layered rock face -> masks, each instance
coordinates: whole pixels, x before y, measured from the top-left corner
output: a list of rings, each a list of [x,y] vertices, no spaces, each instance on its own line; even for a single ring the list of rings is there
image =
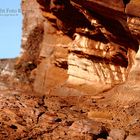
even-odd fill
[[[96,0],[39,0],[35,1],[32,0],[28,1],[22,1],[23,17],[24,15],[23,26],[22,45],[23,51],[19,60],[17,63],[16,68],[22,81],[32,82],[33,88],[36,92],[43,93],[49,93],[50,90],[58,94],[60,91],[60,95],[65,92],[68,96],[72,92],[76,95],[80,95],[81,90],[83,94],[91,94],[103,91],[109,89],[115,85],[123,83],[126,81],[135,59],[135,55],[139,49],[140,29],[140,13],[139,15],[140,3],[136,0],[115,0],[111,1],[103,0],[98,1]]]

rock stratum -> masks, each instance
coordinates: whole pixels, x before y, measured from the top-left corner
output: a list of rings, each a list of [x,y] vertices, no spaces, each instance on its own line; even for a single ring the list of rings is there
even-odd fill
[[[23,17],[23,26],[21,52],[20,57],[13,59],[0,59],[0,139],[3,140],[140,140],[140,86],[140,55],[139,51],[140,35],[140,4],[139,0],[53,0],[22,0],[21,4]]]
[[[140,30],[140,25],[139,20],[140,16],[139,11],[140,3],[136,0],[116,0],[109,2],[105,0],[98,1],[96,0],[61,0],[39,0],[35,1],[22,1],[23,19],[22,49],[23,51],[17,65],[17,73],[23,73],[19,74],[22,81],[32,81],[33,88],[36,92],[45,93],[43,92],[49,93],[50,90],[56,90],[62,92],[66,90],[68,91],[67,95],[71,94],[71,89],[74,89],[75,95],[84,94],[89,94],[98,93],[110,89],[116,85],[121,84],[127,81],[130,72],[135,61],[135,56],[139,48]]]

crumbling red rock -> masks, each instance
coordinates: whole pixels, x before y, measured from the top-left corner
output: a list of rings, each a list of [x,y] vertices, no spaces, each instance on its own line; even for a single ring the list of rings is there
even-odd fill
[[[131,135],[127,137],[126,140],[131,140],[135,139],[136,140],[140,140],[140,136]]]
[[[112,138],[114,140],[124,140],[126,136],[126,132],[124,130],[118,129],[112,129],[109,134],[110,140]]]

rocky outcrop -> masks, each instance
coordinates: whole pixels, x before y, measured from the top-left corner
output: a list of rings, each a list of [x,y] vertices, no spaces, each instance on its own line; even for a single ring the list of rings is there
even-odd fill
[[[17,58],[8,59],[4,58],[6,59],[0,59],[0,90],[8,90],[8,88],[12,88],[14,84],[18,82],[18,78],[16,78],[16,72],[14,68],[15,64],[17,60]]]
[[[22,0],[23,21],[22,48],[21,54],[19,58],[11,59],[0,59],[0,140],[25,140],[29,139],[36,140],[93,140],[140,140],[140,83],[140,51],[137,52],[140,38],[139,19],[139,1],[135,0],[113,0],[111,1],[105,0],[38,0]],[[108,89],[110,90],[103,92]],[[38,93],[37,95],[34,91]],[[101,94],[95,95],[97,93]]]
[[[114,0],[109,2],[106,0],[97,1],[97,0],[45,0],[39,0],[35,1],[31,0],[29,1],[22,1],[22,7],[24,19],[23,24],[22,47],[23,51],[19,60],[16,65],[17,73],[22,81],[31,82],[35,91],[41,93],[49,93],[51,89],[52,92],[62,95],[65,91],[65,95],[73,93],[77,95],[86,94],[94,94],[109,89],[117,84],[124,83],[128,78],[131,69],[135,59],[135,55],[137,52],[139,47],[140,31],[140,20],[139,9],[140,5],[137,0]]]

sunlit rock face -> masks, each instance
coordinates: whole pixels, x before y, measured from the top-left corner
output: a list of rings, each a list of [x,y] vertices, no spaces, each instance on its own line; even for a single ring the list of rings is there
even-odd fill
[[[101,85],[105,85],[107,84],[111,85],[121,83],[125,81],[127,77],[127,69],[128,63],[126,51],[122,56],[116,56],[122,51],[119,52],[119,46],[115,46],[118,47],[118,52],[116,47],[109,43],[105,43],[98,41],[93,40],[88,38],[84,36],[77,35],[71,47],[70,48],[70,52],[68,58],[68,71],[69,77],[68,81],[72,83],[79,84],[89,84],[91,85],[97,83]],[[118,62],[121,61],[121,63]]]
[[[23,79],[27,77],[28,81],[32,82],[34,90],[41,93],[48,92],[57,88],[56,93],[61,92],[75,92],[70,89],[76,89],[76,94],[78,90],[86,95],[89,91],[85,89],[91,88],[89,94],[94,94],[95,91],[100,92],[108,89],[118,84],[124,83],[126,81],[135,59],[135,55],[138,50],[139,46],[138,40],[140,39],[140,17],[139,13],[140,3],[136,0],[113,0],[111,1],[105,0],[38,0],[36,1],[23,1],[22,6],[24,18],[23,23],[23,30],[22,47],[24,51],[17,65],[17,72],[23,71],[27,74],[22,77]],[[30,7],[34,12],[26,10]],[[23,61],[27,63],[23,65]]]

